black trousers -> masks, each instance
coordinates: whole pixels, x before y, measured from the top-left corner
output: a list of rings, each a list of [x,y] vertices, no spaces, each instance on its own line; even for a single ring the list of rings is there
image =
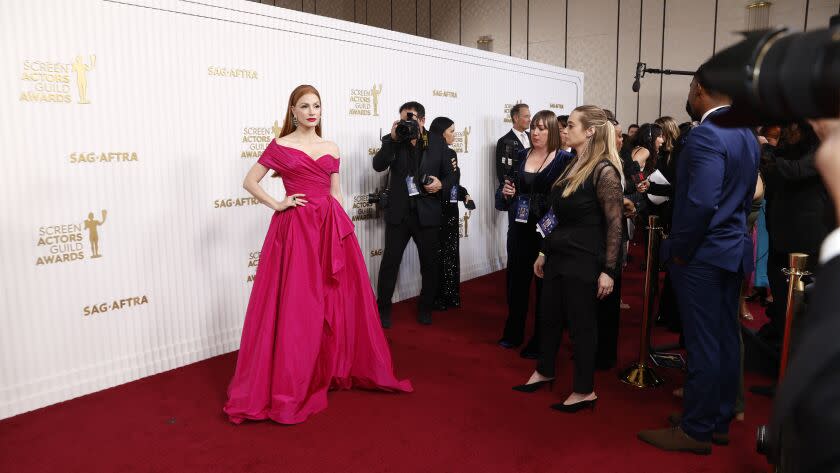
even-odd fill
[[[414,240],[418,250],[421,269],[422,284],[419,300],[419,309],[428,311],[432,310],[434,299],[438,286],[439,273],[437,258],[440,246],[438,226],[421,226],[416,213],[410,213],[402,223],[397,225],[386,223],[385,244],[382,261],[379,271],[379,276],[377,290],[377,304],[381,313],[390,310],[392,303],[392,299],[403,254],[410,238]]]
[[[536,278],[536,303],[534,333],[532,338],[533,348],[539,347],[541,293],[543,284],[541,279],[535,277],[533,267],[540,249],[541,238],[535,229],[535,225],[516,223],[510,223],[516,227],[509,229],[507,245],[508,252],[507,285],[508,316],[504,328],[503,338],[515,345],[520,345],[523,341],[529,304],[531,281]]]
[[[620,270],[617,277],[614,281],[614,287],[612,293],[598,302],[597,333],[597,341],[596,366],[600,369],[609,369],[615,366],[617,362],[617,350],[620,316],[620,307],[622,275]]]
[[[595,281],[586,282],[578,279],[561,275],[544,280],[542,304],[541,354],[537,364],[537,371],[543,376],[554,377],[558,350],[562,339],[563,325],[568,326],[574,347],[574,371],[573,392],[586,394],[594,391],[594,378],[595,362],[598,339],[597,320],[598,312],[597,285]]]

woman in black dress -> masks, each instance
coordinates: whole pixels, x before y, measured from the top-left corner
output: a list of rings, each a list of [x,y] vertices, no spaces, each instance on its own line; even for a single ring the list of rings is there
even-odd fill
[[[552,184],[560,174],[571,158],[571,154],[558,149],[561,145],[560,131],[555,114],[547,109],[534,115],[531,121],[531,147],[521,152],[518,169],[513,169],[496,192],[496,210],[508,211],[507,252],[508,256],[507,279],[508,314],[502,337],[497,343],[503,348],[512,349],[523,343],[533,274],[533,264],[541,245],[540,237],[536,230],[536,224],[548,208],[548,196]],[[536,280],[536,302],[534,334],[520,354],[523,358],[538,359],[540,347],[540,302],[542,287],[541,280]]]
[[[464,202],[465,207],[470,211],[475,209],[475,205],[466,189],[457,182],[451,189],[442,189],[441,196],[442,200],[442,214],[440,232],[439,277],[438,289],[434,303],[435,310],[445,310],[451,307],[460,307],[460,299],[459,224],[459,211],[458,202]],[[446,117],[438,117],[432,123],[429,130],[430,138],[440,136],[448,146],[454,142],[455,131],[454,122]],[[458,169],[457,155],[454,150],[446,149],[453,171]]]
[[[574,377],[573,392],[562,402],[550,407],[563,412],[574,412],[586,407],[594,407],[597,396],[594,390],[595,359],[597,347],[597,323],[598,301],[612,293],[616,274],[621,269],[618,260],[622,236],[623,197],[620,159],[616,146],[615,129],[603,110],[594,106],[580,106],[571,113],[565,133],[569,144],[578,152],[576,157],[551,187],[550,204],[556,227],[548,233],[534,265],[534,273],[543,280],[541,357],[527,384],[514,387],[518,391],[533,392],[542,385],[553,383],[555,375],[555,360],[562,336],[562,326],[569,326],[574,346]]]

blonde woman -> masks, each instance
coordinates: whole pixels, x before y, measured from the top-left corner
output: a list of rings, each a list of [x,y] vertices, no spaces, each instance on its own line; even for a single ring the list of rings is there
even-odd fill
[[[598,301],[612,293],[617,272],[621,269],[618,260],[622,238],[623,195],[620,160],[616,146],[615,129],[603,110],[594,106],[580,106],[573,111],[564,132],[567,143],[575,149],[577,155],[553,185],[549,201],[557,225],[543,240],[543,247],[534,264],[534,273],[543,280],[541,354],[536,367],[527,384],[513,388],[523,391],[554,381],[556,356],[562,336],[562,326],[569,326],[574,344],[574,376],[573,391],[563,402],[550,406],[555,410],[571,413],[587,408],[594,408],[597,397],[594,388],[595,359],[597,346],[597,323]]]

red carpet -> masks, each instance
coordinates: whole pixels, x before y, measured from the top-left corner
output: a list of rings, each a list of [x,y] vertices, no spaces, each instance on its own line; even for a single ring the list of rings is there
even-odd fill
[[[0,422],[0,472],[360,472],[753,472],[768,471],[764,458],[755,453],[755,428],[767,420],[771,401],[748,394],[746,422],[733,424],[731,446],[714,448],[713,454],[705,457],[661,452],[635,439],[638,429],[666,426],[666,416],[681,405],[670,393],[683,377],[673,370],[658,369],[668,382],[658,389],[638,390],[618,382],[615,372],[600,372],[595,380],[599,401],[596,411],[568,415],[549,410],[549,404],[563,400],[571,386],[571,362],[561,362],[554,392],[544,391],[529,395],[512,391],[509,387],[526,381],[535,364],[495,345],[505,317],[504,275],[503,271],[463,284],[464,309],[435,314],[432,327],[418,326],[411,312],[414,300],[394,306],[394,328],[388,332],[399,376],[411,378],[417,392],[403,395],[356,391],[331,392],[329,409],[301,425],[288,427],[267,422],[232,425],[221,414],[226,388],[234,367],[236,353],[219,357],[9,419]],[[633,309],[623,312],[619,365],[623,366],[635,358],[638,348],[641,274],[625,273],[624,299]],[[675,340],[675,336],[656,331],[655,344]],[[560,354],[562,361],[570,357],[567,345]],[[748,376],[747,384],[768,382]]]

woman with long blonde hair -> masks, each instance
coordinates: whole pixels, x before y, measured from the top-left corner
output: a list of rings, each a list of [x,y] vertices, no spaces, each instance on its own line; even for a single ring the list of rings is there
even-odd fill
[[[245,318],[235,373],[228,389],[228,399],[223,409],[231,422],[270,419],[283,424],[297,424],[327,407],[327,390],[358,388],[408,392],[412,390],[411,383],[394,377],[389,347],[383,333],[366,266],[349,217],[342,207],[339,172],[340,162],[338,146],[321,137],[321,102],[319,92],[310,85],[301,85],[291,93],[280,138],[272,141],[245,177],[244,187],[262,203],[274,211],[263,246]],[[261,187],[260,182],[271,169],[283,180],[287,195],[280,202]]]
[[[564,326],[569,326],[574,344],[574,374],[573,391],[563,402],[552,405],[553,409],[563,412],[576,412],[583,408],[594,408],[597,397],[594,390],[595,359],[597,346],[597,323],[598,301],[612,293],[615,278],[620,268],[618,259],[622,237],[623,194],[621,164],[616,144],[615,129],[603,110],[594,106],[580,106],[573,111],[564,132],[568,144],[575,149],[577,155],[553,185],[549,200],[556,227],[544,238],[543,247],[534,264],[534,271],[543,281],[541,354],[535,369],[525,387],[554,382],[555,362]]]

